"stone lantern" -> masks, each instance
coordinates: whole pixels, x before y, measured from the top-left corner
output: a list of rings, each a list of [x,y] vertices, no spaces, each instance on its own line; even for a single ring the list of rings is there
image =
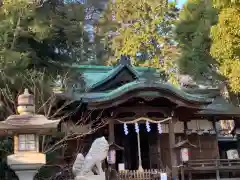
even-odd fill
[[[0,135],[10,135],[14,136],[14,154],[8,156],[7,161],[8,165],[13,169],[18,176],[20,180],[32,180],[39,169],[41,167],[46,164],[46,155],[39,152],[39,135],[45,135],[49,133],[52,129],[56,129],[60,121],[61,120],[48,120],[45,116],[41,115],[35,114],[35,110],[34,101],[33,95],[29,94],[28,89],[25,89],[24,93],[18,97],[18,105],[17,110],[19,114],[17,115],[12,115],[8,117],[5,121],[0,122]]]

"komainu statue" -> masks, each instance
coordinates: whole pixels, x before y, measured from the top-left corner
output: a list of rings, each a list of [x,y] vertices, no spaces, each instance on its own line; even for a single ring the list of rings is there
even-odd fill
[[[102,161],[105,160],[108,154],[109,148],[109,144],[105,138],[106,137],[102,137],[97,139],[93,142],[93,143],[88,153],[85,157],[80,153],[77,156],[75,161],[73,165],[73,168],[74,180],[105,180],[105,174],[102,169]]]

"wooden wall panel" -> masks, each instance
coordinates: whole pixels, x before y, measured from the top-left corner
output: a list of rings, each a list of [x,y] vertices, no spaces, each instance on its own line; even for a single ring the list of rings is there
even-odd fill
[[[190,159],[190,160],[205,159],[214,159],[218,157],[218,147],[216,139],[217,138],[213,135],[203,135],[201,136],[194,134],[190,136],[188,136],[190,142],[198,147],[189,149]],[[170,154],[169,147],[168,134],[162,134],[158,136],[155,136],[156,140],[154,142],[150,147],[149,155],[150,155],[151,162],[152,166],[156,166],[157,161],[158,163],[158,167],[163,168],[167,167],[166,166],[170,167]],[[180,149],[179,149],[177,151],[176,149],[178,165],[179,163],[180,165]],[[159,155],[161,157],[156,157]]]
[[[191,135],[193,136],[189,136],[189,141],[193,144],[197,146],[197,148],[192,148],[190,151],[190,159],[194,160],[195,159],[213,159],[217,158],[219,153],[218,150],[218,146],[217,141],[215,136],[205,135],[201,136],[195,135]]]

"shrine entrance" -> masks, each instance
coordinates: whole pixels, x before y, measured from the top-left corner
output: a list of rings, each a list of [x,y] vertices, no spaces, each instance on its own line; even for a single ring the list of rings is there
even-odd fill
[[[139,166],[138,148],[138,144],[137,133],[135,132],[135,128],[132,124],[128,126],[129,134],[127,135],[124,134],[124,129],[122,124],[117,124],[115,125],[116,129],[116,143],[123,147],[125,151],[121,151],[117,153],[117,163],[123,163],[125,164],[125,168],[129,170],[137,170]],[[149,137],[150,139],[149,133],[144,129],[145,124],[139,124],[139,129],[140,129],[139,133],[140,139],[140,147],[141,153],[142,165],[143,169],[150,169],[150,162],[149,141]]]
[[[122,151],[118,151],[116,155],[116,167],[119,171],[119,164],[124,164],[124,168],[127,170],[138,170],[142,168],[145,169],[165,169],[167,165],[168,158],[161,159],[164,157],[160,154],[164,152],[164,148],[169,147],[169,143],[164,139],[168,139],[168,134],[162,134],[161,123],[157,124],[153,123],[149,123],[148,121],[143,120],[138,123],[130,124],[120,124],[122,123],[115,124],[115,142],[119,145],[125,149]],[[160,138],[165,141],[160,143]],[[160,146],[163,145],[163,148]],[[139,156],[140,153],[140,158]]]

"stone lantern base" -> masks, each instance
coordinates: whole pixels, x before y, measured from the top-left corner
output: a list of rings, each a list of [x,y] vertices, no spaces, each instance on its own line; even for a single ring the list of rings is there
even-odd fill
[[[33,180],[34,177],[38,171],[42,166],[46,164],[46,155],[41,153],[33,152],[21,152],[14,154],[7,157],[7,162],[10,167],[14,170],[19,179],[20,180]]]

